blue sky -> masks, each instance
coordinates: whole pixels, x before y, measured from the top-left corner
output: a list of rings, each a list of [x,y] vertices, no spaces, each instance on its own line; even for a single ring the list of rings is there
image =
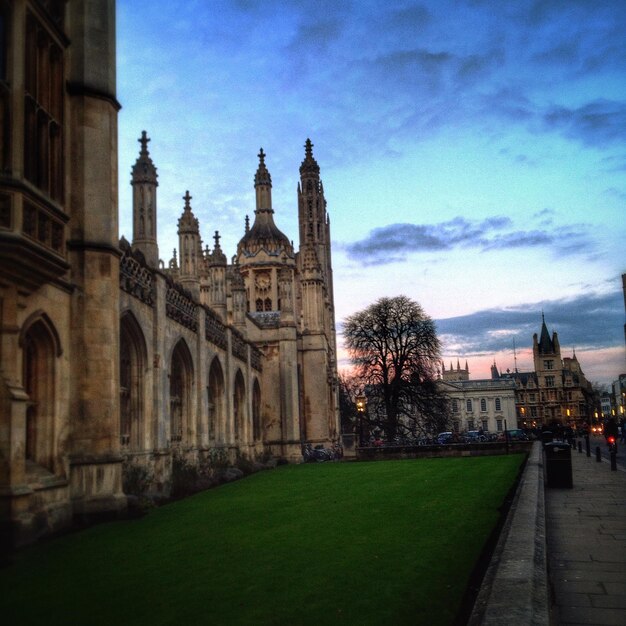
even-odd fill
[[[183,207],[182,197],[188,188],[205,243],[219,230],[223,250],[231,257],[243,232],[245,215],[254,216],[253,179],[262,145],[272,177],[275,221],[290,238],[297,239],[297,183],[304,142],[310,136],[320,166],[331,220],[337,322],[381,297],[404,294],[418,301],[439,326],[446,360],[468,360],[473,377],[488,376],[488,365],[495,359],[501,369],[513,368],[513,339],[520,369],[531,369],[532,334],[540,330],[542,309],[550,331],[557,330],[565,357],[575,351],[589,379],[606,383],[625,370],[624,305],[620,276],[626,269],[626,1],[452,1],[200,0],[184,2],[118,2],[118,97],[123,106],[119,116],[120,232],[132,238],[130,169],[139,151],[137,139],[145,128],[152,140],[149,147],[159,174],[158,202],[160,255],[167,263],[177,242],[176,223]]]

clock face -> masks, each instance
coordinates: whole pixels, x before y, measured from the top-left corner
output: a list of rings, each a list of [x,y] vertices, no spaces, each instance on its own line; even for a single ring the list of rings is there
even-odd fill
[[[271,283],[271,279],[269,274],[265,273],[258,273],[255,278],[255,284],[259,290],[265,290],[269,289]]]

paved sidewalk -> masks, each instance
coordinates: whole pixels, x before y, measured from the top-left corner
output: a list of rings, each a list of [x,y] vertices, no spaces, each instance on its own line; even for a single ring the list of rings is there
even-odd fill
[[[549,577],[553,593],[551,622],[556,625],[573,624],[626,626],[626,471],[611,471],[608,463],[596,461],[593,452],[591,458],[586,456],[583,444],[583,454],[572,449],[573,489],[545,488],[547,546]]]

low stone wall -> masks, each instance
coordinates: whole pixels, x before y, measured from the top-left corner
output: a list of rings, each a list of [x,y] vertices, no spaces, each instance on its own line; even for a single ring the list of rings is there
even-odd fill
[[[507,519],[476,600],[468,626],[517,625],[549,626],[549,605],[546,542],[543,464],[541,442],[534,442]]]
[[[465,444],[433,445],[421,446],[392,446],[370,447],[357,447],[355,451],[356,459],[362,461],[426,458],[468,456],[477,456],[500,455],[510,452],[529,452],[533,446],[533,442],[527,441],[515,441],[508,444],[504,442],[492,442]]]

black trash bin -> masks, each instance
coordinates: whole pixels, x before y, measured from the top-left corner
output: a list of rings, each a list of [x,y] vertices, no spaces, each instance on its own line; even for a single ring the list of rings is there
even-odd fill
[[[571,448],[567,442],[549,442],[544,445],[544,464],[548,487],[563,488],[573,488],[572,470]]]
[[[546,443],[552,442],[554,438],[552,431],[551,431],[545,430],[547,431],[542,431],[541,435],[542,439],[542,442],[545,448]]]

